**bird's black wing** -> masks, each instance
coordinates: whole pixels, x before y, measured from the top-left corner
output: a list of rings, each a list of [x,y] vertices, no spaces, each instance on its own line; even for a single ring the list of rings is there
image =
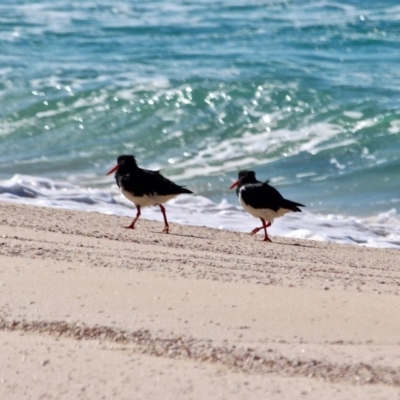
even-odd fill
[[[161,175],[159,171],[154,171],[142,169],[139,169],[122,177],[121,182],[122,186],[127,190],[132,192],[137,196],[157,194],[158,195],[168,195],[188,193],[189,194],[193,192],[175,183]]]
[[[288,209],[294,211],[302,211],[297,207],[303,205],[283,198],[283,196],[279,193],[277,189],[269,185],[268,181],[264,183],[250,184],[246,184],[241,191],[241,196],[243,201],[247,204],[254,208],[259,209],[269,209],[277,211],[281,208]]]

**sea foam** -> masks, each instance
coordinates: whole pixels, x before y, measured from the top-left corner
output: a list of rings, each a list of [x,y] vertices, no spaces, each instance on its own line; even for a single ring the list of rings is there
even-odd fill
[[[269,234],[287,237],[386,248],[400,248],[400,231],[399,217],[394,209],[387,212],[365,218],[361,218],[330,214],[324,215],[306,211],[287,215],[283,218],[277,219],[269,230]],[[114,185],[104,188],[81,188],[68,183],[60,182],[45,178],[22,175],[15,175],[11,178],[6,180],[0,180],[0,200],[49,207],[88,211],[119,215],[133,218],[136,213],[134,205],[125,199]],[[171,224],[175,223],[202,226],[244,232],[249,232],[261,223],[246,213],[239,205],[233,204],[224,199],[217,203],[203,196],[189,195],[183,195],[170,201],[166,206],[169,220]],[[148,219],[162,221],[161,213],[158,207],[152,207],[143,209],[142,217]]]

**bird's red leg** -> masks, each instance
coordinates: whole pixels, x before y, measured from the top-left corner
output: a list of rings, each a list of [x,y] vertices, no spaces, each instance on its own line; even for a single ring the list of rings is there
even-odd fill
[[[255,228],[250,232],[250,235],[254,235],[262,229],[265,227],[263,226]]]
[[[254,235],[260,231],[262,229],[264,229],[264,225],[265,221],[261,218],[260,219],[263,225],[260,227],[254,228],[250,233],[250,235]],[[268,225],[265,226],[268,227],[272,224],[269,222]]]
[[[134,229],[134,226],[136,222],[139,218],[141,214],[140,208],[141,207],[137,205],[136,208],[137,206],[137,212],[136,216],[130,225],[124,228]]]
[[[263,240],[264,241],[268,242],[272,242],[270,238],[268,237],[267,232],[267,227],[271,226],[271,222],[267,222],[269,223],[267,225],[264,219],[261,219],[262,221],[265,234],[265,236]]]
[[[165,208],[164,209],[163,205],[159,204],[159,206],[163,215],[164,220],[165,224],[163,231],[163,232],[168,233],[169,233],[169,225],[167,220]]]

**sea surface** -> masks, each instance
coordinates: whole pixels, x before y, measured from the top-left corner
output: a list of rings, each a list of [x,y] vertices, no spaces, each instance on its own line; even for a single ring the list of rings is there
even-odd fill
[[[0,200],[118,214],[133,217],[134,207],[120,196],[112,176],[105,176],[120,154],[134,154],[142,167],[161,170],[165,176],[191,189],[196,195],[179,197],[166,205],[172,228],[174,222],[209,226],[247,232],[259,225],[259,221],[244,212],[229,187],[240,169],[254,169],[260,180],[269,180],[285,197],[307,205],[303,213],[295,213],[276,220],[269,234],[380,247],[400,247],[400,3],[396,0],[301,1],[277,0],[260,1],[162,0],[155,1],[111,0],[3,0],[0,6]],[[143,209],[143,217],[163,221],[159,208]]]

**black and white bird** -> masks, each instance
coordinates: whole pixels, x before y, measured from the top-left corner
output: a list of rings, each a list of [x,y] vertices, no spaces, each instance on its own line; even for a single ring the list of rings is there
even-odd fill
[[[166,213],[163,203],[174,198],[180,194],[191,194],[192,191],[178,185],[161,175],[159,171],[153,171],[140,168],[137,164],[135,157],[132,155],[120,155],[117,159],[117,164],[107,172],[107,176],[115,171],[115,176],[116,182],[122,193],[126,198],[134,203],[137,209],[136,216],[130,225],[125,228],[134,229],[135,225],[141,214],[141,207],[158,205],[163,215],[165,226],[162,232],[169,233],[169,225],[167,220]]]
[[[304,205],[284,198],[279,192],[266,181],[264,183],[257,180],[254,171],[243,170],[238,173],[238,180],[231,185],[230,190],[236,187],[236,191],[240,203],[247,212],[253,216],[261,220],[262,226],[254,229],[251,233],[252,236],[263,228],[265,235],[263,241],[272,242],[268,236],[267,229],[272,223],[274,219],[280,217],[289,212],[299,212],[303,211],[298,207],[305,207]]]

